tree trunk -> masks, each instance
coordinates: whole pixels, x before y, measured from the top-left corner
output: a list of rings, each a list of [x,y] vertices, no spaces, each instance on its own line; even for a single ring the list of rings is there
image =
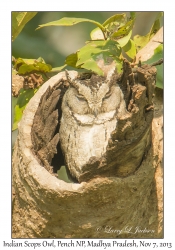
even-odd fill
[[[65,77],[64,73],[61,73],[50,79],[36,94],[27,106],[19,126],[19,134],[15,146],[13,157],[13,186],[14,190],[13,211],[13,237],[18,238],[117,238],[153,238],[162,237],[162,133],[162,105],[160,99],[163,97],[160,95],[155,97],[155,117],[152,124],[152,145],[138,170],[132,175],[124,178],[112,177],[95,178],[88,182],[76,183],[67,183],[50,174],[41,164],[32,150],[31,129],[34,117],[42,95],[50,84],[51,88],[60,78]]]

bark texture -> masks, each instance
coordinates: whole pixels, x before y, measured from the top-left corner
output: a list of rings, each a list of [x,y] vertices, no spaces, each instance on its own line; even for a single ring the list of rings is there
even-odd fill
[[[158,238],[162,237],[162,164],[162,97],[160,92],[155,99],[155,108],[151,131],[151,123],[145,130],[152,133],[152,144],[147,151],[143,159],[140,167],[131,175],[125,178],[113,177],[97,177],[87,182],[77,183],[67,183],[50,174],[44,166],[46,161],[50,164],[50,156],[45,158],[42,163],[43,155],[49,155],[48,152],[54,153],[58,138],[53,143],[51,138],[42,138],[42,131],[35,130],[35,142],[39,137],[39,143],[34,146],[31,136],[32,127],[34,123],[35,118],[37,122],[37,110],[48,110],[48,117],[54,115],[54,108],[49,105],[49,96],[53,94],[52,90],[47,88],[50,86],[52,88],[58,84],[55,91],[59,92],[59,84],[61,80],[65,80],[65,73],[59,73],[44,84],[36,94],[30,101],[26,108],[22,119],[19,125],[19,134],[15,146],[13,157],[13,207],[12,224],[13,222],[12,235],[13,238]],[[42,103],[42,97],[46,90],[48,95],[45,102]],[[49,122],[47,118],[42,121],[49,130]],[[46,147],[42,143],[44,140],[48,142]],[[146,94],[146,88],[141,92]],[[128,102],[128,106],[130,104],[132,109],[132,103]],[[38,144],[41,148],[35,148]],[[54,147],[49,147],[49,143]],[[147,113],[153,114],[153,111]],[[54,127],[59,126],[56,123]],[[38,155],[36,152],[42,152]]]

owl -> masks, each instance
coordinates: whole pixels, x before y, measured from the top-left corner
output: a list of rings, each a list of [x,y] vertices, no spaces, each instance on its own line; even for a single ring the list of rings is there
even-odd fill
[[[126,106],[121,89],[116,82],[118,76],[114,68],[106,73],[104,77],[93,74],[88,78],[75,78],[71,76],[71,72],[66,71],[67,78],[70,84],[69,88],[64,95],[62,102],[62,115],[59,134],[60,134],[60,141],[61,147],[65,160],[67,166],[72,176],[76,179],[83,173],[84,166],[93,158],[98,159],[102,157],[105,153],[108,142],[111,137],[111,133],[116,129],[118,118],[122,116],[126,113]]]

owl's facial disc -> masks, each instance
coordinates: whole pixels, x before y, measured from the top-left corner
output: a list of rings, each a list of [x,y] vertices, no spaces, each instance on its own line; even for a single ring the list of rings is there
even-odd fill
[[[87,103],[89,107],[90,113],[96,116],[101,112],[102,103],[104,99],[104,95],[106,98],[106,94],[109,93],[109,88],[108,84],[104,82],[99,84],[97,82],[97,87],[95,88],[91,86],[92,87],[88,87],[80,83],[80,81],[75,81],[75,82],[77,89],[78,92],[77,97],[80,101],[87,101]]]
[[[70,88],[67,91],[64,97],[66,101],[62,103],[65,105],[65,109],[75,122],[84,126],[85,125],[102,124],[109,121],[116,119],[116,115],[121,102],[120,98],[121,94],[121,90],[116,83],[116,78],[111,76],[114,74],[112,73],[104,77],[99,76],[94,74],[89,78],[72,78],[68,71],[67,73],[67,78],[70,84]]]

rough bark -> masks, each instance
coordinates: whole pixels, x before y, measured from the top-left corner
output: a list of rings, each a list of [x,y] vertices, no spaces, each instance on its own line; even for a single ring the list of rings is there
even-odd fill
[[[139,61],[139,60],[144,61],[146,61],[154,55],[154,50],[161,44],[159,43],[163,43],[163,27],[161,27],[157,33],[152,38],[146,46],[137,53],[136,58],[136,63],[140,62]]]
[[[43,81],[44,81],[42,75],[35,73],[31,73],[33,74],[19,75],[12,75],[12,96],[17,97],[18,97],[19,93],[22,88],[25,89],[33,89],[42,85]]]

